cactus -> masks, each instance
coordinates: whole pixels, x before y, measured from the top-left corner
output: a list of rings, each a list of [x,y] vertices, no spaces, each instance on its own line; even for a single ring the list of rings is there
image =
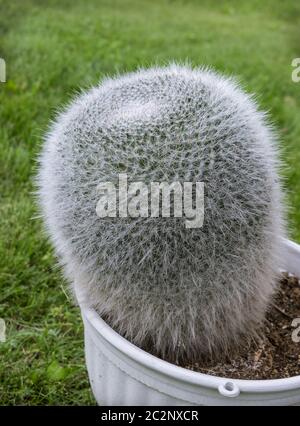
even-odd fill
[[[258,111],[255,101],[241,90],[237,83],[210,70],[172,64],[165,67],[147,69],[105,80],[97,87],[79,96],[60,114],[48,133],[39,159],[38,192],[44,218],[66,276],[86,294],[88,303],[118,332],[133,343],[166,359],[174,361],[199,359],[208,357],[218,359],[241,345],[245,339],[257,336],[264,320],[266,309],[276,289],[279,263],[283,250],[281,240],[285,233],[282,193],[278,175],[279,162],[276,137],[263,112]],[[187,229],[182,218],[140,218],[99,218],[95,212],[98,199],[97,185],[101,182],[116,182],[120,173],[126,173],[131,181],[156,182],[204,182],[205,193],[204,222],[201,228]]]

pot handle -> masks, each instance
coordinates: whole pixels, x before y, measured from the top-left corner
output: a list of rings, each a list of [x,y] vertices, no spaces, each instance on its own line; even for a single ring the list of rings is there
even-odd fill
[[[218,390],[221,395],[227,397],[232,397],[230,398],[236,397],[240,395],[240,390],[238,386],[235,382],[231,381],[227,381],[219,385]]]

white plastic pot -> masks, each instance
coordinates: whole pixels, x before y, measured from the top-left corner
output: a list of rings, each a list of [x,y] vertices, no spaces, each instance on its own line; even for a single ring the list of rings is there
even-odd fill
[[[212,376],[195,372],[179,367],[155,357],[133,345],[110,328],[99,316],[94,310],[86,307],[84,301],[84,295],[77,294],[78,301],[81,308],[85,331],[85,351],[87,368],[92,389],[98,405],[159,405],[163,406],[172,405],[300,405],[300,376],[274,380],[239,380]],[[300,277],[300,246],[290,241],[286,241],[288,257],[283,264],[284,269]]]

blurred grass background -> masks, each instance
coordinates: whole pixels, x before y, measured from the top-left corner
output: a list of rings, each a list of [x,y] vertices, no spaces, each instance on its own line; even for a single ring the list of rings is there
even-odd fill
[[[79,88],[86,88],[98,82],[104,75],[133,70],[142,65],[164,64],[170,60],[189,61],[194,65],[207,64],[229,75],[236,75],[248,91],[257,93],[260,106],[268,111],[279,132],[283,157],[286,163],[283,173],[288,191],[290,236],[300,243],[300,85],[291,81],[291,59],[300,56],[300,3],[294,0],[241,1],[151,0],[92,0],[88,1],[64,0],[33,1],[0,0],[0,56],[7,61],[7,82],[0,84],[0,316],[7,322],[7,343],[0,343],[0,404],[44,404],[69,405],[94,404],[87,379],[84,363],[82,329],[79,310],[70,303],[64,289],[65,284],[55,264],[53,253],[41,230],[41,222],[32,218],[36,215],[32,194],[36,155],[39,151],[42,136],[57,107],[68,101]]]

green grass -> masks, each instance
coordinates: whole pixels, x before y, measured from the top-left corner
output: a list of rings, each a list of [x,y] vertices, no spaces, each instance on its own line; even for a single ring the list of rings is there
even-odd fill
[[[236,75],[248,91],[257,93],[260,106],[268,110],[279,131],[283,157],[287,161],[284,171],[290,206],[289,219],[291,237],[300,242],[300,85],[291,81],[291,59],[300,56],[299,43],[300,3],[295,1],[181,1],[146,0],[68,1],[0,0],[0,56],[6,60],[8,81],[0,85],[0,284],[0,318],[4,318],[7,324],[7,343],[0,343],[0,404],[94,404],[87,379],[84,363],[81,319],[78,309],[72,306],[64,291],[65,283],[56,267],[52,250],[43,234],[40,221],[33,219],[36,213],[32,196],[35,156],[39,151],[42,136],[57,107],[67,102],[80,87],[87,88],[106,75],[135,69],[140,65],[163,64],[170,60],[189,60],[193,65],[208,64],[223,72]]]

